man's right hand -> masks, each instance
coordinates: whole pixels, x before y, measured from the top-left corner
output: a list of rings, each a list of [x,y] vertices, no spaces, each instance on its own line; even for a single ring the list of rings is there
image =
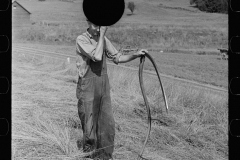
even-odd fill
[[[107,30],[107,27],[105,26],[101,26],[100,29],[100,36],[104,36]]]

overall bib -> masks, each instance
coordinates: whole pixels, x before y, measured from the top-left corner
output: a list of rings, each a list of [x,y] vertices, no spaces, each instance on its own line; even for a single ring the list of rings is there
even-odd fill
[[[83,133],[83,148],[84,152],[92,151],[94,150],[96,151],[92,158],[96,157],[101,158],[105,160],[112,158],[112,154],[114,149],[115,123],[113,116],[112,107],[111,108],[110,88],[109,81],[107,73],[106,54],[104,51],[102,61],[95,62],[91,60],[89,62],[89,68],[87,72],[83,78],[79,77],[77,88],[78,108],[78,112],[82,127]]]

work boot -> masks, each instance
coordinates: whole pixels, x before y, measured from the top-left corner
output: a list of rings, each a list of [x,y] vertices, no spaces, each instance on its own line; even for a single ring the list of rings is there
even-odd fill
[[[84,150],[83,147],[83,143],[81,139],[78,139],[77,142],[77,146],[79,150],[83,149],[83,152],[87,153],[85,152],[90,152],[92,150],[92,146],[87,144],[87,145],[84,146]],[[89,158],[93,157],[90,155],[88,155],[83,158]]]
[[[79,150],[83,148],[83,143],[81,139],[78,139],[76,143],[77,143],[77,147]]]

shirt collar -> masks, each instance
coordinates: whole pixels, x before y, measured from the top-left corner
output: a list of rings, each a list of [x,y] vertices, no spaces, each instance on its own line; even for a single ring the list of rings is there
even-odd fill
[[[88,37],[92,39],[93,38],[92,35],[88,32],[88,28],[86,32],[86,33]]]

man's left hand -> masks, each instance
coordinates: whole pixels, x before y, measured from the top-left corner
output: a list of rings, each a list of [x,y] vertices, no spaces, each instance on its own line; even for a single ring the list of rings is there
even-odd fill
[[[142,49],[140,50],[135,54],[140,57],[142,55],[146,55],[144,54],[149,52],[145,49]]]

